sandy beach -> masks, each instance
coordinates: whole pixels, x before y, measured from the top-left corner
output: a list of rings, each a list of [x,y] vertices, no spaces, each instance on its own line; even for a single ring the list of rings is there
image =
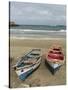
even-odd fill
[[[12,67],[18,60],[17,58],[22,56],[27,52],[34,48],[40,48],[42,51],[42,53],[45,53],[49,47],[50,48],[55,42],[58,46],[58,44],[62,46],[65,56],[66,56],[66,40],[64,38],[52,39],[46,39],[42,40],[38,39],[36,40],[32,39],[34,40],[28,39],[16,39],[10,38],[10,57],[13,57],[13,59],[14,60],[10,61],[10,87],[13,88],[23,87],[23,84],[26,84],[31,86],[32,87],[42,86],[46,86],[65,85],[66,83],[66,63],[64,63],[64,65],[54,74],[56,75],[52,75],[51,73],[45,65],[45,62],[42,58],[42,62],[39,68],[28,77],[25,81],[21,81],[18,77],[14,70],[13,71]]]

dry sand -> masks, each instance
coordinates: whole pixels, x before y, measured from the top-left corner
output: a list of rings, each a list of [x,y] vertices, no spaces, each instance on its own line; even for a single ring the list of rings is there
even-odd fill
[[[30,51],[30,49],[37,48],[41,48],[42,52],[46,52],[49,47],[56,42],[58,44],[62,45],[64,51],[64,55],[66,51],[65,52],[66,48],[66,43],[65,39],[60,39],[60,38],[55,40],[51,39],[53,40],[49,39],[51,40],[36,40],[22,39],[10,39],[10,57],[13,57],[13,59],[14,60],[10,61],[10,87],[13,88],[23,87],[23,84],[27,84],[31,86],[31,87],[42,86],[46,86],[61,85],[65,85],[66,83],[66,64],[63,65],[55,74],[56,75],[52,75],[51,73],[45,65],[45,62],[42,58],[42,62],[39,68],[28,77],[25,81],[21,81],[18,77],[15,72],[12,68],[12,67],[17,61],[17,57],[20,57],[24,55],[22,54],[24,54],[28,51]]]

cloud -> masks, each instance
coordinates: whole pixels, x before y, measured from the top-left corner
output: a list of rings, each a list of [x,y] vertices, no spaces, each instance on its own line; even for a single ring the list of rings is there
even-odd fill
[[[61,24],[66,24],[66,6],[64,5],[58,5],[48,4],[44,4],[30,3],[16,2],[11,2],[10,7],[10,19],[12,20],[17,22],[15,23],[22,24],[39,24],[43,25],[48,24],[52,25]]]

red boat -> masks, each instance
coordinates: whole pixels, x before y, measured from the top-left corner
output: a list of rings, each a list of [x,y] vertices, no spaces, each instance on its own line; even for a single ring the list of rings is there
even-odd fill
[[[65,60],[64,59],[64,55],[61,47],[57,46],[53,46],[53,47],[49,49],[45,57],[46,57],[46,60],[49,65],[53,68],[55,69],[56,68],[62,65],[63,65]]]

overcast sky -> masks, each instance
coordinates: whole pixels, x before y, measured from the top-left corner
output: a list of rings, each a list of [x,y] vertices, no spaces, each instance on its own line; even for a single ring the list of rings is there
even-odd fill
[[[23,26],[23,24],[28,25],[66,25],[66,6],[64,5],[60,5],[48,4],[44,4],[30,3],[16,2],[11,2],[10,5],[10,21],[14,21],[18,24],[22,24]]]

